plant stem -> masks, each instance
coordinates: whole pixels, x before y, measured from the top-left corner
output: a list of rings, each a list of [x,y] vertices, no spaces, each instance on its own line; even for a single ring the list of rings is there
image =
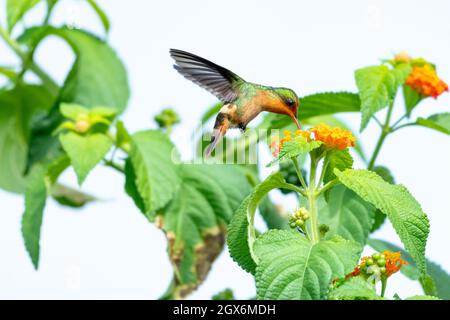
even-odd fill
[[[381,280],[382,287],[381,288],[381,297],[384,297],[387,284],[387,279],[384,277],[382,277]]]
[[[314,157],[311,157],[311,163],[310,176],[309,187],[307,192],[308,198],[309,211],[311,219],[310,221],[311,233],[311,240],[313,244],[318,243],[320,239],[317,221],[316,195],[315,186],[315,177],[316,173],[317,161]]]
[[[325,156],[322,167],[322,171],[318,182],[317,185],[316,189],[319,189],[322,183],[325,176],[326,170],[328,166],[329,162],[329,158],[325,155]]]
[[[292,158],[296,172],[302,186],[306,191],[307,187],[307,186],[300,169],[297,158]]]
[[[110,160],[105,159],[104,162],[105,166],[111,167],[112,168],[121,173],[124,173],[125,171],[123,167],[117,164]]]
[[[28,55],[24,52],[22,50],[19,44],[15,40],[11,38],[8,32],[0,25],[0,35],[3,39],[8,45],[20,58],[23,64],[28,64],[29,69],[34,73],[41,79],[43,84],[53,95],[57,95],[59,91],[59,87],[57,83],[44,71],[37,65],[33,61],[29,61]]]
[[[376,145],[374,152],[369,162],[368,166],[368,170],[372,170],[375,164],[375,162],[378,156],[385,139],[390,132],[391,134],[390,124],[393,108],[394,103],[394,99],[393,99],[388,108],[388,112],[386,117],[385,122],[382,128],[381,134]]]

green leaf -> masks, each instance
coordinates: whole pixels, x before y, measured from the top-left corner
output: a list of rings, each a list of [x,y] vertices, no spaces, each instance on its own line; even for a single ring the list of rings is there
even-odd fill
[[[89,194],[82,192],[71,187],[66,186],[58,183],[54,185],[51,189],[51,197],[61,205],[70,207],[75,208],[80,208],[91,202],[98,200],[97,198]]]
[[[25,193],[25,211],[22,218],[22,223],[21,230],[25,245],[34,266],[36,270],[38,267],[40,251],[40,235],[44,209],[46,203],[47,195],[59,176],[68,166],[68,161],[66,156],[60,156],[51,163],[44,166],[44,165],[35,166],[27,179],[27,185]]]
[[[355,71],[355,78],[361,101],[361,109],[362,117],[360,131],[364,130],[372,117],[375,113],[384,108],[393,100],[397,89],[397,82],[395,74],[385,65],[381,65],[377,66],[372,66],[359,69]]]
[[[40,251],[40,234],[43,217],[43,212],[45,207],[47,196],[47,189],[45,181],[46,170],[44,166],[40,166],[35,168],[30,174],[30,175],[25,193],[25,211],[22,218],[22,228],[21,228],[26,248],[32,261],[33,265],[36,269],[38,268]]]
[[[395,180],[390,171],[387,167],[383,166],[374,166],[373,171],[379,175],[387,182],[391,184],[395,184]],[[384,223],[386,219],[386,215],[384,213],[377,209],[375,213],[375,219],[371,232],[373,232],[379,229]]]
[[[361,277],[352,277],[347,280],[341,285],[337,288],[332,290],[329,294],[328,299],[331,300],[380,300],[381,298],[376,294],[375,287],[370,283]]]
[[[24,176],[26,165],[28,149],[28,142],[30,134],[30,127],[32,119],[44,113],[49,109],[53,102],[54,98],[44,87],[33,85],[22,85],[7,91],[0,91],[0,160],[1,164],[0,171],[0,188],[12,192],[21,193],[25,191],[26,184],[26,180]]]
[[[271,230],[258,237],[255,243],[255,252],[259,260],[255,275],[258,299],[322,299],[326,297],[330,281],[337,277],[342,277],[351,272],[358,261],[362,248],[357,242],[348,241],[338,237],[313,244],[297,232],[290,230]]]
[[[97,1],[93,0],[88,0],[88,2],[99,17],[101,21],[106,32],[109,32],[110,28],[110,23],[108,17],[101,7],[97,4]]]
[[[42,39],[49,35],[56,35],[65,40],[72,48],[76,56],[75,61],[60,91],[59,102],[75,103],[90,108],[97,106],[105,106],[110,108],[118,114],[125,110],[129,96],[129,89],[126,71],[123,64],[109,45],[95,36],[80,30],[65,28],[56,28],[48,26],[27,29],[19,39],[23,43],[27,44],[31,49],[36,47]],[[58,139],[51,134],[64,119],[59,112],[59,105],[55,104],[47,117],[40,119],[34,123],[31,140],[28,167],[37,162],[41,162],[59,147]]]
[[[407,85],[403,85],[403,93],[406,110],[408,117],[410,116],[412,111],[419,103],[419,102],[423,100],[423,97],[409,86]]]
[[[417,296],[412,296],[405,299],[403,300],[441,300],[438,298],[433,296],[425,295],[415,295]]]
[[[354,192],[342,185],[333,187],[329,195],[327,203],[322,199],[322,205],[319,204],[319,223],[328,225],[330,228],[326,235],[327,240],[332,237],[338,235],[348,240],[358,241],[361,245],[365,245],[373,224],[375,212],[375,208],[371,205],[363,200]]]
[[[159,211],[156,220],[158,225],[165,231],[168,241],[168,247],[169,257],[175,269],[175,297],[184,297],[202,283],[210,269],[212,264],[222,249],[225,241],[225,229],[234,211],[243,199],[251,190],[246,178],[240,170],[230,165],[182,165],[180,168],[181,186],[172,200],[165,208]]]
[[[106,135],[101,133],[97,133],[85,136],[82,136],[73,132],[68,132],[59,136],[59,138],[63,148],[67,153],[77,176],[79,185],[82,184],[89,173],[99,162],[103,160],[105,156],[112,146],[112,139]]]
[[[429,232],[429,221],[426,215],[422,210],[420,205],[403,185],[392,185],[383,180],[380,176],[373,172],[365,170],[354,170],[348,169],[342,172],[335,170],[335,174],[344,185],[356,192],[359,196],[373,205],[387,215],[400,238],[408,251],[416,262],[422,274],[426,274],[425,252],[426,243]]]
[[[244,200],[234,214],[228,227],[228,231],[227,242],[229,251],[232,258],[237,263],[247,272],[254,273],[256,266],[255,259],[257,259],[253,251],[253,245],[256,238],[256,232],[253,225],[255,213],[259,204],[267,195],[272,189],[281,188],[289,189],[295,191],[299,189],[296,186],[286,183],[280,173],[276,172],[254,188],[252,193]]]
[[[440,114],[435,114],[431,116],[426,119],[422,118],[419,118],[416,120],[416,124],[432,129],[436,130],[443,133],[450,135],[450,113],[438,113]]]
[[[31,9],[40,1],[38,0],[7,0],[6,4],[8,31],[11,32],[14,27],[19,20]]]
[[[346,92],[327,92],[323,93],[319,93],[306,96],[300,98],[300,105],[298,115],[300,122],[304,120],[315,116],[333,114],[343,112],[359,112],[360,108],[361,102],[357,94]],[[286,116],[269,113],[264,118],[263,122],[257,127],[263,129],[282,129],[292,124],[292,120]]]
[[[136,175],[132,164],[130,158],[127,158],[125,162],[125,169],[124,167],[125,175],[125,185],[124,187],[126,192],[133,200],[137,208],[144,214],[146,213],[146,209],[144,201],[139,192],[137,188],[136,181]]]
[[[369,239],[368,244],[376,250],[381,252],[386,250],[396,252],[400,251],[403,259],[408,262],[408,265],[404,265],[400,270],[404,275],[413,280],[420,280],[420,272],[417,268],[415,263],[410,254],[398,246],[383,240],[373,239]],[[450,275],[445,271],[437,264],[427,259],[426,262],[428,275],[432,278],[437,290],[437,294],[440,298],[450,300]],[[423,281],[427,282],[427,279],[421,279],[422,286],[426,285],[428,284]],[[430,289],[425,291],[431,291]]]
[[[135,182],[137,189],[143,200],[146,214],[151,219],[154,215],[155,211],[163,207],[172,199],[180,184],[180,179],[178,175],[178,167],[176,163],[179,159],[174,146],[167,135],[161,132],[149,130],[147,131],[142,131],[132,135],[131,149],[129,154],[131,162],[133,166],[136,178]]]
[[[325,171],[323,182],[326,183],[336,178],[336,177],[333,171],[336,168],[341,171],[348,168],[352,168],[353,164],[353,159],[350,154],[348,148],[343,150],[332,150],[328,152],[326,161],[328,161],[328,165]]]
[[[279,153],[277,157],[268,164],[267,167],[279,162],[290,159],[295,158],[299,156],[305,155],[322,145],[322,141],[307,141],[306,137],[300,136],[293,136],[292,140],[284,142],[283,146]]]
[[[229,288],[227,288],[217,293],[212,296],[212,300],[235,300],[234,294],[232,290]]]

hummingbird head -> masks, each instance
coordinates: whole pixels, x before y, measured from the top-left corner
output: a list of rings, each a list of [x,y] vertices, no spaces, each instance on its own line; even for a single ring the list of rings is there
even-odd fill
[[[297,95],[293,90],[285,88],[276,88],[275,91],[283,102],[283,113],[289,116],[295,123],[300,130],[300,125],[297,118],[299,103],[299,99]]]

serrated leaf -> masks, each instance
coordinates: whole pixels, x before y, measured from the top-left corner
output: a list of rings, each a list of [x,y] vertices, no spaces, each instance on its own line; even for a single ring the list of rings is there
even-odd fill
[[[7,21],[8,27],[8,31],[11,32],[14,27],[21,18],[40,1],[38,0],[7,0],[6,5]]]
[[[175,281],[174,296],[179,297],[184,297],[202,283],[209,271],[212,264],[222,249],[225,241],[225,229],[234,211],[242,200],[251,190],[246,178],[239,169],[229,165],[182,165],[180,168],[181,186],[172,200],[166,207],[158,212],[156,223],[165,231],[168,241],[168,249],[170,258],[175,270]]]
[[[173,197],[180,184],[180,179],[178,175],[178,167],[176,162],[178,161],[178,155],[172,143],[167,135],[159,131],[148,130],[139,132],[132,135],[131,149],[129,154],[131,162],[133,166],[136,178],[136,187],[144,202],[146,215],[151,219],[154,215],[155,211],[165,206]]]
[[[435,114],[431,116],[426,119],[422,118],[419,118],[416,120],[416,124],[432,129],[436,130],[443,133],[450,135],[450,113],[438,113],[440,114]]]
[[[388,66],[384,65],[377,66],[372,66],[359,69],[355,71],[355,76],[356,84],[358,88],[361,101],[361,111],[362,115],[360,131],[363,131],[371,118],[375,113],[384,108],[391,102],[394,97],[397,87],[397,82],[395,76]]]
[[[381,252],[387,250],[396,252],[400,251],[403,259],[408,262],[408,265],[404,265],[400,270],[404,275],[413,280],[419,280],[421,275],[419,270],[418,270],[414,261],[410,254],[398,246],[383,240],[375,239],[369,239],[368,244],[376,250]],[[437,290],[437,295],[443,299],[450,300],[450,274],[443,270],[442,267],[428,259],[426,260],[427,268],[427,274],[432,278]],[[422,286],[426,285],[422,279],[421,281]],[[428,280],[424,279],[425,283]],[[430,291],[429,289],[424,292]]]
[[[313,244],[299,233],[291,230],[271,230],[258,237],[255,243],[255,252],[259,260],[256,270],[257,299],[322,299],[326,297],[330,281],[337,277],[343,277],[353,269],[358,260],[362,248],[358,243],[337,237],[330,240],[326,240]]]
[[[345,169],[352,168],[353,164],[353,159],[350,154],[348,148],[343,150],[331,150],[327,156],[328,165],[326,169],[324,177],[323,182],[326,183],[336,178],[333,170],[336,168],[342,171]]]
[[[26,185],[26,179],[24,176],[29,146],[28,142],[30,134],[30,126],[33,118],[43,114],[50,108],[55,98],[44,87],[35,85],[22,85],[16,87],[11,90],[0,92],[0,160],[1,164],[0,171],[0,188],[12,192],[21,193],[25,191]]]
[[[359,197],[356,193],[342,185],[338,185],[333,188],[330,193],[326,202],[322,199],[321,204],[318,205],[319,209],[319,223],[328,225],[330,228],[326,235],[327,240],[332,237],[338,235],[348,240],[353,240],[360,243],[361,245],[365,245],[373,224],[375,212],[376,209],[371,205]]]
[[[330,300],[378,300],[382,298],[377,295],[374,286],[366,280],[361,277],[351,277],[342,284],[338,288],[334,289],[329,293],[328,298]]]
[[[112,142],[111,138],[104,134],[100,133],[91,134],[86,136],[82,136],[73,132],[68,132],[59,136],[60,141],[64,150],[67,152],[78,179],[78,184],[81,185],[89,173],[99,162],[103,160],[105,156],[112,146]]]
[[[344,171],[335,170],[335,174],[344,185],[356,192],[359,196],[373,205],[387,215],[397,233],[408,251],[417,263],[418,267],[422,274],[426,274],[425,251],[426,243],[429,232],[429,221],[426,215],[422,210],[420,205],[403,185],[392,185],[383,180],[380,176],[373,172],[365,170],[354,170],[348,169]]]
[[[373,171],[379,175],[387,182],[391,184],[395,184],[395,180],[392,174],[388,168],[384,166],[374,166]],[[375,213],[375,219],[371,232],[373,232],[379,229],[384,223],[386,219],[386,215],[384,213],[377,209]]]
[[[282,148],[279,153],[277,157],[268,164],[267,167],[271,166],[276,163],[298,157],[299,156],[304,156],[313,150],[323,145],[321,141],[308,141],[305,137],[301,136],[293,136],[292,140],[284,142]]]
[[[319,93],[306,96],[300,98],[300,105],[298,113],[298,117],[301,122],[306,119],[321,115],[333,114],[343,112],[359,112],[361,103],[358,94],[346,92],[325,92],[323,93]],[[266,129],[282,129],[287,127],[292,124],[292,120],[288,117],[271,113],[268,113],[264,118],[263,122],[257,128]]]
[[[293,185],[286,183],[280,173],[276,172],[268,177],[266,180],[256,186],[251,194],[246,197],[234,214],[228,227],[227,243],[229,252],[234,261],[238,263],[245,271],[252,273],[254,272],[256,267],[255,257],[253,250],[253,245],[256,237],[256,233],[253,225],[255,212],[259,204],[271,190],[278,188],[283,188],[295,191],[298,189]]]

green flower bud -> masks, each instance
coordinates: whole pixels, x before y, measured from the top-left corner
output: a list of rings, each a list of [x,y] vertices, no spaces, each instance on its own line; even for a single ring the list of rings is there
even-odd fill
[[[381,254],[377,252],[376,254],[375,252],[372,256],[372,257],[374,260],[378,260],[383,257],[382,256]]]
[[[384,267],[380,267],[380,272],[383,274],[387,273],[386,272],[386,268]]]
[[[367,263],[365,264],[369,266],[374,264],[374,263],[373,259],[370,258],[364,261]]]
[[[384,259],[380,259],[377,261],[377,265],[381,267],[384,267],[386,264],[386,260]]]
[[[154,117],[155,122],[157,123],[160,128],[170,128],[176,124],[180,123],[180,120],[178,115],[173,109],[167,108],[168,109],[163,109],[159,114]]]

